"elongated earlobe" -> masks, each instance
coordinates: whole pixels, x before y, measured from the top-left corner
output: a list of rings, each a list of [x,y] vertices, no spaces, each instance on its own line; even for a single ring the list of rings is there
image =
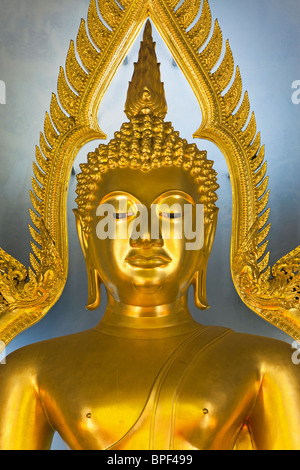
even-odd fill
[[[91,267],[87,266],[88,282],[88,301],[86,307],[89,310],[94,310],[99,307],[99,306],[101,302],[101,281],[99,275],[97,271]]]
[[[81,248],[85,259],[87,272],[88,282],[88,299],[86,307],[89,310],[94,310],[99,307],[101,300],[101,280],[98,271],[94,268],[89,251],[88,246],[88,241],[87,234],[83,230],[80,216],[77,210],[75,208],[73,211],[75,215],[76,220],[76,224],[78,236]]]
[[[195,273],[193,280],[194,292],[194,300],[195,304],[199,309],[204,310],[208,309],[209,307],[207,300],[206,287],[206,282],[207,268],[209,257],[211,253],[216,231],[218,213],[218,209],[216,208],[211,221],[206,227],[205,234],[204,246],[203,246],[199,264],[199,269]]]
[[[207,266],[205,262],[205,266],[201,266],[201,268],[195,273],[193,281],[194,291],[194,300],[196,307],[200,309],[201,310],[205,310],[209,308],[209,306],[207,302],[206,289],[206,274]]]

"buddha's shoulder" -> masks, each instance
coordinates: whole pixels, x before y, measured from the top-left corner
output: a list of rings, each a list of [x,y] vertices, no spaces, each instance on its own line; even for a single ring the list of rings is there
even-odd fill
[[[34,374],[46,367],[55,370],[56,366],[62,364],[66,367],[75,363],[80,364],[84,363],[85,358],[91,358],[96,351],[100,356],[110,354],[115,347],[122,348],[121,340],[100,333],[94,329],[46,340],[25,346],[11,353],[6,359],[6,365],[0,369],[0,375],[18,373],[22,371]],[[294,351],[289,343],[276,339],[256,335],[237,332],[227,328],[213,326],[206,328],[204,335],[200,334],[198,338],[194,338],[193,343],[194,353],[206,351],[212,360],[235,362],[246,360],[248,365],[252,362],[253,366],[266,365],[293,365],[292,359]],[[130,347],[134,347],[135,342],[133,340]],[[150,351],[153,355],[153,346]]]
[[[239,360],[247,359],[247,363],[252,362],[257,365],[264,364],[264,366],[270,365],[279,365],[279,364],[288,366],[293,365],[292,357],[295,350],[291,344],[293,341],[292,339],[288,342],[282,340],[264,336],[239,332],[226,328],[211,327],[213,335],[214,337],[214,330],[216,338],[212,340],[213,351],[218,354],[226,360]]]
[[[64,358],[71,357],[75,360],[82,354],[82,352],[92,345],[95,334],[93,329],[82,332],[49,339],[37,342],[20,347],[9,354],[5,359],[5,367],[1,368],[12,375],[15,371],[19,374],[23,370],[34,373],[46,364],[54,364],[64,361]]]

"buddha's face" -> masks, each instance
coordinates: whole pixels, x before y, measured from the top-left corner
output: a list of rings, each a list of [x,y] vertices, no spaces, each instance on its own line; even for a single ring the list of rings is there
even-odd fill
[[[203,254],[204,227],[203,218],[203,206],[199,204],[199,194],[197,185],[194,179],[188,172],[173,166],[156,169],[146,172],[125,168],[117,168],[104,174],[97,197],[98,207],[93,213],[92,231],[88,236],[87,247],[89,259],[108,291],[115,300],[131,305],[149,306],[161,305],[172,302],[185,294],[201,261]],[[193,230],[196,237],[188,233]]]

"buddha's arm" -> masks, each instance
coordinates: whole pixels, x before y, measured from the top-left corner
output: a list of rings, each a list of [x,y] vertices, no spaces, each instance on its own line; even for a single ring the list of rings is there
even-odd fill
[[[42,404],[39,398],[34,376],[34,369],[30,363],[26,364],[17,354],[13,354],[11,359],[7,357],[7,363],[0,365],[0,450],[46,450],[50,448],[53,435],[53,431],[48,422],[45,415]]]
[[[254,442],[255,448],[263,450],[300,450],[300,365],[294,365],[292,362],[292,354],[290,346],[286,344],[279,344],[271,357],[262,364],[262,371],[260,391],[255,405],[249,420],[250,427]]]

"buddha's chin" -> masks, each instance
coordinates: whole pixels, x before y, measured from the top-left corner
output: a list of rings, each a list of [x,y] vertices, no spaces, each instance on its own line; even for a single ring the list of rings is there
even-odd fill
[[[141,284],[133,283],[133,285],[134,289],[138,291],[140,293],[146,295],[156,294],[162,288],[161,283],[154,284],[152,283],[145,283]]]

